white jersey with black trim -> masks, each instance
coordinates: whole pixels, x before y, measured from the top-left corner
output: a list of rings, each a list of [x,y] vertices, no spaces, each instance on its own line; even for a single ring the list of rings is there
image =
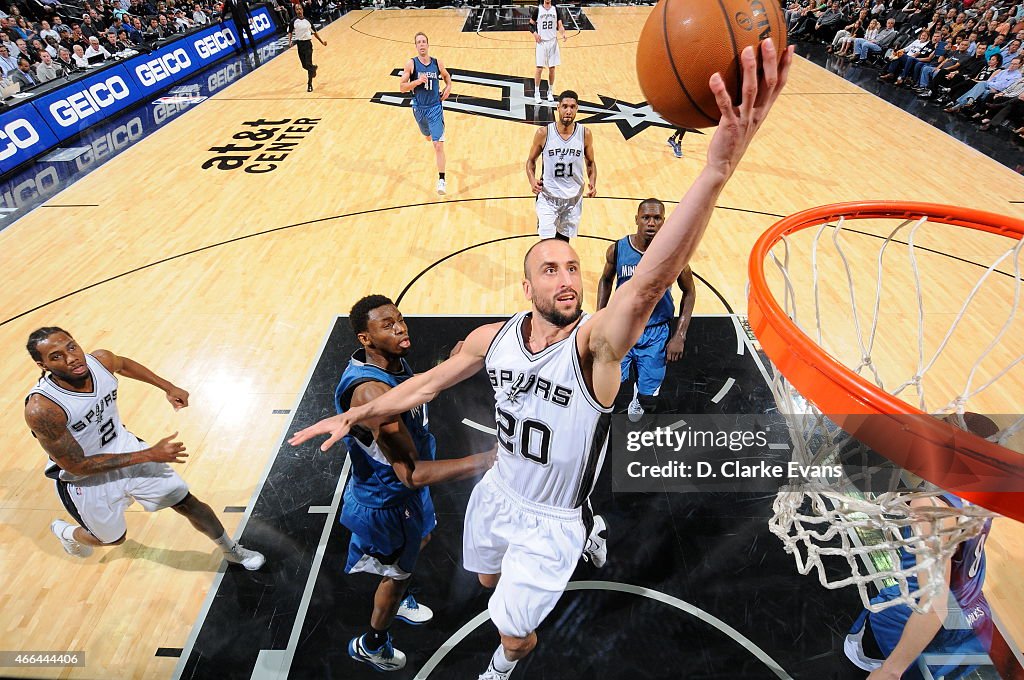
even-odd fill
[[[547,128],[547,137],[541,155],[543,167],[542,183],[544,192],[547,196],[558,199],[577,199],[582,195],[585,176],[584,154],[585,146],[585,135],[584,126],[577,123],[569,139],[563,139],[557,130],[556,123],[548,123]]]
[[[508,321],[497,334],[485,356],[485,367],[495,395],[495,413],[499,451],[494,471],[508,488],[531,502],[562,508],[579,508],[589,497],[604,459],[612,409],[601,406],[585,384],[576,343],[577,333],[590,316],[586,314],[566,338],[536,353],[529,350],[523,337],[522,324],[531,312],[520,312]]]
[[[542,41],[556,40],[557,36],[558,13],[557,9],[554,5],[548,10],[541,3],[538,7],[536,22],[538,35]]]
[[[104,454],[118,454],[129,453],[145,449],[147,445],[126,429],[121,421],[117,407],[118,380],[101,362],[90,354],[86,354],[85,358],[92,377],[93,388],[92,392],[74,392],[60,387],[49,374],[41,378],[27,395],[39,394],[60,406],[67,416],[67,428],[82,449],[86,457]],[[61,470],[60,478],[68,482],[80,478]],[[47,462],[47,471],[56,466],[53,462]]]

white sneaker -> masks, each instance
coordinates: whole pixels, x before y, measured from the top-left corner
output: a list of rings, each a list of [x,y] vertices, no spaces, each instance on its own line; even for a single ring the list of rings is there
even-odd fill
[[[599,515],[594,515],[594,526],[588,537],[583,556],[584,559],[591,562],[594,566],[600,568],[604,566],[607,560],[607,538],[599,535],[607,529],[607,525],[603,517]]]
[[[546,98],[548,102],[554,102],[554,99],[553,94],[549,89],[549,91]]]
[[[631,422],[638,422],[643,416],[645,412],[638,399],[635,396],[628,406],[627,414]]]
[[[437,194],[442,196],[446,194],[446,183],[445,179],[438,179],[436,187]]]
[[[389,634],[387,642],[380,649],[371,651],[364,646],[364,635],[352,639],[348,646],[349,655],[356,660],[368,664],[381,671],[395,671],[404,668],[406,664],[406,655],[399,650],[394,648]]]
[[[417,602],[413,595],[409,594],[401,601],[396,618],[412,625],[419,625],[429,622],[433,617],[433,613],[431,609],[425,605]]]
[[[540,95],[539,91],[537,91],[534,96],[534,104],[538,104],[542,103],[541,95]]]
[[[265,564],[265,556],[256,551],[247,549],[236,543],[230,551],[224,553],[225,559],[230,563],[235,564],[239,564],[247,570],[252,571],[257,570]]]
[[[509,679],[515,667],[505,672],[499,672],[493,667],[493,663],[489,663],[487,670],[482,674],[478,676],[478,680],[507,680]]]
[[[85,558],[89,556],[93,553],[93,547],[89,545],[81,543],[75,540],[68,540],[63,537],[64,529],[75,526],[61,519],[56,519],[50,524],[50,529],[60,542],[65,552],[73,557]]]

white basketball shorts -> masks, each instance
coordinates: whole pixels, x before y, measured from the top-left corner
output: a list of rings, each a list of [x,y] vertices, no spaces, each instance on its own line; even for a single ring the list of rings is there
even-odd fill
[[[490,617],[501,634],[524,638],[538,628],[557,603],[564,591],[582,554],[587,536],[580,509],[567,509],[533,503],[521,497],[506,486],[492,468],[473,490],[466,512],[463,542],[464,565],[467,570],[480,574],[502,574],[488,605]]]
[[[177,504],[189,494],[187,483],[167,464],[150,462],[110,471],[69,482],[57,481],[58,494],[69,513],[88,531],[105,544],[117,541],[126,533],[125,511],[136,500],[146,511],[153,512]]]
[[[537,195],[536,208],[538,223],[538,233],[541,239],[554,238],[556,232],[571,238],[577,235],[581,218],[583,197],[582,193],[577,197],[565,199],[552,197],[543,192]]]
[[[560,65],[560,54],[558,40],[559,39],[555,38],[550,40],[543,40],[536,44],[536,67],[554,67]]]

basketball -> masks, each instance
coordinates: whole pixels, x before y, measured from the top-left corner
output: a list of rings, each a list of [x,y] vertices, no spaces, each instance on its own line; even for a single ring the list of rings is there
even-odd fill
[[[737,106],[741,98],[741,72],[740,55],[747,45],[757,48],[761,40],[771,36],[780,55],[786,46],[786,23],[778,2],[771,0],[721,0],[717,2],[684,0],[660,0],[648,18],[640,36],[637,52],[637,76],[647,101],[657,113],[677,127],[706,128],[719,124],[720,111],[709,86],[709,79],[716,72],[720,73]]]

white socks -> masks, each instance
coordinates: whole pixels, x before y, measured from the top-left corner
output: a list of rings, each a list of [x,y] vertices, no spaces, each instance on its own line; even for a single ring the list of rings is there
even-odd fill
[[[495,670],[501,673],[509,673],[516,665],[518,661],[509,661],[505,656],[503,647],[500,644],[492,657],[491,664]]]
[[[235,541],[225,532],[222,536],[213,541],[221,548],[223,552],[229,552],[233,549],[235,545]]]
[[[61,532],[61,536],[64,540],[71,541],[78,541],[74,537],[74,532],[77,527],[69,523]]]

